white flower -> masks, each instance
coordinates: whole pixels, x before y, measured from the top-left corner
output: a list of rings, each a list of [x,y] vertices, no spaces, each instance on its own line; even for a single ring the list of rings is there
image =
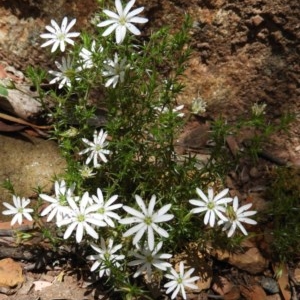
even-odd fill
[[[178,106],[173,109],[172,110],[172,114],[173,112],[176,116],[180,117],[184,117],[184,113],[180,112],[182,113],[178,112],[184,108],[184,105],[180,105]],[[155,109],[160,113],[164,113],[162,114],[169,112],[170,110],[166,107],[154,107],[154,109]]]
[[[232,202],[232,198],[228,197],[224,198],[224,196],[228,193],[229,189],[225,189],[218,194],[214,198],[214,193],[212,188],[208,188],[208,197],[197,187],[196,191],[199,196],[202,200],[195,199],[189,200],[190,203],[199,207],[191,210],[191,213],[200,213],[206,211],[204,219],[204,223],[206,226],[209,222],[209,226],[213,227],[218,216],[222,220],[227,221],[228,219],[222,214],[226,212],[226,203]]]
[[[68,55],[67,58],[63,57],[62,58],[62,64],[58,63],[60,62],[55,61],[55,63],[57,67],[61,72],[51,70],[48,72],[52,75],[56,77],[50,81],[49,84],[53,84],[59,82],[60,80],[60,83],[58,87],[60,89],[65,85],[69,87],[71,87],[71,75],[74,74],[74,70],[72,68],[72,62],[70,57]]]
[[[167,294],[173,291],[171,298],[174,299],[180,290],[182,295],[183,299],[186,299],[186,295],[185,288],[187,287],[191,289],[195,289],[199,288],[193,283],[196,281],[201,277],[198,276],[190,277],[193,272],[194,272],[194,268],[189,269],[185,274],[184,271],[184,263],[181,261],[179,265],[179,273],[176,272],[173,268],[170,270],[171,274],[167,274],[164,276],[171,280],[163,286],[168,289],[167,290],[166,292]]]
[[[130,253],[138,259],[132,261],[128,263],[128,266],[134,266],[142,264],[142,266],[137,270],[133,276],[134,277],[136,277],[140,275],[144,272],[146,272],[147,278],[150,282],[152,271],[152,265],[156,268],[165,271],[172,266],[171,265],[171,264],[162,260],[172,258],[172,254],[163,254],[159,253],[159,252],[162,247],[163,243],[161,242],[160,241],[152,251],[149,249],[148,245],[141,247],[137,244],[136,246],[137,250],[141,253],[135,252],[137,251],[133,251]]]
[[[93,159],[93,166],[97,168],[101,166],[98,162],[98,156],[105,164],[107,161],[107,159],[105,155],[107,155],[111,152],[109,150],[104,148],[109,144],[104,140],[106,139],[108,134],[101,129],[98,134],[96,130],[95,129],[93,136],[93,142],[90,141],[85,138],[81,139],[85,144],[89,146],[89,147],[78,153],[81,155],[91,152],[88,157],[86,161],[87,166]]]
[[[71,198],[78,199],[72,195],[75,189],[75,184],[72,184],[70,188],[67,188],[66,183],[63,179],[61,182],[57,181],[56,180],[54,185],[55,191],[55,197],[51,197],[46,194],[40,194],[39,197],[48,202],[50,202],[50,206],[49,204],[41,213],[41,217],[42,216],[48,215],[47,220],[47,222],[50,222],[56,215],[56,221],[60,221],[69,213],[70,209],[68,202],[68,198]]]
[[[123,247],[121,246],[123,245],[119,244],[113,247],[113,239],[109,238],[106,243],[104,239],[101,236],[101,247],[96,246],[95,244],[91,244],[91,247],[99,254],[91,255],[86,258],[89,260],[95,260],[94,264],[92,265],[91,270],[92,272],[99,268],[99,275],[101,278],[104,274],[104,273],[108,276],[110,276],[111,271],[110,266],[118,267],[119,269],[120,265],[118,261],[122,260],[126,257],[124,255],[120,255],[114,254]]]
[[[79,130],[76,128],[71,126],[69,129],[61,133],[60,135],[64,137],[74,137],[78,135],[79,134]]]
[[[46,29],[51,33],[45,33],[40,35],[41,38],[46,39],[50,39],[40,46],[45,47],[50,45],[53,44],[51,51],[52,52],[56,51],[57,48],[60,47],[61,52],[65,52],[65,44],[68,43],[74,46],[74,42],[71,38],[77,37],[81,34],[77,32],[73,32],[69,33],[70,29],[73,27],[76,22],[76,19],[70,20],[72,21],[68,24],[67,25],[68,21],[67,17],[64,17],[63,21],[62,19],[61,27],[53,20],[51,20],[52,27],[48,25],[47,24]]]
[[[105,77],[111,77],[105,82],[105,87],[108,87],[112,85],[114,89],[119,81],[122,82],[120,83],[124,82],[124,78],[126,69],[128,66],[124,65],[126,64],[126,58],[122,59],[120,63],[119,62],[119,58],[117,53],[115,53],[114,57],[114,61],[109,59],[105,61],[103,66],[105,70],[101,74]]]
[[[260,104],[256,103],[251,107],[252,114],[255,116],[260,116],[264,114],[265,114],[265,110],[267,105],[264,103]]]
[[[81,199],[78,207],[75,201],[71,197],[67,198],[67,200],[71,209],[68,215],[62,220],[57,222],[57,226],[60,227],[66,225],[70,225],[67,229],[64,234],[64,239],[68,239],[76,227],[76,239],[77,243],[80,243],[83,237],[85,231],[92,237],[97,240],[99,237],[98,233],[95,230],[90,224],[102,227],[106,226],[106,223],[99,219],[95,217],[93,213],[95,213],[97,207],[94,205],[88,206],[90,199],[88,192],[86,192]]]
[[[140,196],[136,195],[135,197],[136,201],[142,212],[139,211],[127,206],[123,206],[123,209],[130,214],[134,216],[132,217],[126,218],[119,221],[122,224],[126,224],[139,223],[128,230],[122,236],[127,237],[136,233],[135,237],[133,239],[133,243],[135,246],[147,230],[148,240],[148,245],[150,250],[154,250],[154,230],[161,236],[166,238],[170,237],[167,231],[157,225],[157,223],[161,222],[165,222],[171,220],[175,215],[165,213],[170,209],[171,205],[172,204],[168,204],[159,209],[157,212],[154,212],[154,208],[156,201],[156,196],[152,195],[147,209],[144,202]]]
[[[125,38],[127,29],[134,35],[140,35],[141,33],[139,29],[131,23],[147,23],[148,19],[141,17],[137,17],[138,14],[143,11],[144,7],[137,8],[130,12],[129,12],[136,0],[132,0],[128,2],[123,10],[122,4],[120,0],[115,0],[115,6],[118,13],[108,10],[102,10],[110,19],[99,23],[97,26],[102,27],[110,26],[103,32],[102,36],[107,36],[115,30],[116,43],[118,44],[122,43]]]
[[[80,175],[84,178],[91,178],[95,176],[96,174],[97,173],[93,172],[93,168],[88,167],[90,166],[84,165],[80,168]]]
[[[97,51],[101,52],[103,51],[103,47],[101,45],[96,51],[96,43],[94,40],[91,45],[91,50],[85,49],[87,48],[82,48],[80,52],[79,53],[80,58],[79,63],[82,65],[76,70],[80,71],[84,69],[89,69],[93,67],[94,65],[93,58],[93,54],[97,52]]]
[[[252,205],[252,203],[247,204],[240,207],[238,207],[239,205],[238,198],[236,195],[233,200],[233,205],[227,207],[227,215],[228,221],[219,220],[218,225],[220,225],[224,224],[223,230],[229,230],[227,234],[229,238],[233,235],[237,227],[241,230],[244,235],[248,234],[246,230],[242,224],[240,223],[243,222],[249,224],[256,225],[257,223],[256,221],[249,218],[248,217],[256,214],[258,212],[254,211],[247,211]]]
[[[191,107],[192,113],[197,114],[201,114],[206,112],[207,104],[202,98],[198,97],[198,98],[193,99]]]
[[[30,203],[30,199],[24,199],[26,198],[19,199],[21,198],[14,195],[13,196],[13,202],[14,206],[6,202],[3,202],[3,205],[9,210],[5,210],[1,213],[4,215],[14,215],[11,221],[11,226],[13,226],[17,221],[20,225],[22,224],[23,216],[28,220],[31,221],[33,220],[31,214],[34,210],[31,208],[26,208],[26,206]]]
[[[120,220],[120,216],[114,212],[112,211],[119,208],[123,206],[123,204],[112,204],[117,200],[118,196],[118,195],[111,196],[105,203],[102,192],[100,188],[98,188],[97,191],[97,196],[93,195],[92,194],[92,198],[97,206],[97,217],[106,222],[109,226],[114,227],[115,227],[115,225],[112,219]]]

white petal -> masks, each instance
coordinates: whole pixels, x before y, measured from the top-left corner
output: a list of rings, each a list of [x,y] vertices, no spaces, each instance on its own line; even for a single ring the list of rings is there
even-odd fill
[[[181,285],[181,292],[183,299],[186,299],[186,293],[183,285]]]
[[[65,32],[67,32],[75,25],[76,21],[76,19],[75,19],[71,20],[71,21],[68,25],[65,30]]]
[[[4,202],[3,201],[3,205],[7,208],[12,211],[17,211],[16,207],[15,207],[8,203]],[[3,214],[5,214],[4,211]]]
[[[236,210],[234,210],[238,213],[236,214],[239,214],[247,210],[252,207],[252,203],[248,203],[248,204],[242,206]]]
[[[198,195],[199,195],[201,199],[207,203],[209,202],[208,198],[207,197],[202,191],[201,189],[197,188],[196,187],[196,191]]]
[[[83,224],[81,221],[79,224],[78,222],[76,233],[76,239],[77,243],[80,243],[82,239],[84,230],[83,225]]]
[[[84,227],[86,231],[89,235],[95,239],[98,239],[99,237],[98,233],[88,224],[86,223],[84,223]]]
[[[228,197],[226,198],[222,198],[214,202],[218,205],[223,204],[224,204],[232,202],[232,198]]]
[[[29,213],[25,212],[23,214],[26,219],[30,221],[32,221],[33,220],[31,215]]]
[[[117,20],[107,20],[102,22],[101,22],[98,24],[96,25],[99,27],[106,27],[107,26],[115,23],[117,25],[119,24],[115,21]]]
[[[119,220],[119,223],[121,224],[125,224],[140,223],[141,221],[141,219],[139,218],[133,217],[129,217],[131,218],[126,218]]]
[[[61,31],[64,32],[66,31],[67,24],[68,20],[67,17],[64,17],[61,24]]]
[[[165,222],[170,220],[174,218],[174,215],[170,214],[166,214],[164,215],[160,215],[156,217],[157,216],[153,216],[153,222],[157,223],[160,222]]]
[[[248,234],[246,230],[243,225],[239,222],[237,220],[237,223],[236,221],[237,225],[240,229],[244,235],[248,235]]]
[[[227,235],[229,237],[231,237],[234,233],[236,229],[236,223],[234,222],[231,226],[229,231]]]
[[[214,211],[211,211],[210,214],[210,223],[209,221],[210,227],[214,227],[215,221],[215,215]]]
[[[143,214],[140,212],[128,206],[123,206],[123,209],[130,214],[139,218],[143,219],[147,213],[147,211],[143,212],[145,213]],[[144,209],[146,210],[145,206]]]
[[[127,15],[130,10],[133,6],[135,2],[135,0],[132,0],[128,2],[125,7],[123,13],[125,15]],[[117,1],[120,1],[118,0],[116,0],[116,5],[117,3]],[[118,7],[116,6],[118,11],[119,12]],[[120,14],[121,16],[121,13],[119,13]]]
[[[143,225],[137,232],[133,240],[133,245],[136,245],[142,237],[144,234],[147,228],[147,226],[143,224],[139,224],[142,225]]]
[[[136,225],[131,228],[124,233],[123,236],[126,237],[133,235],[135,233],[140,230],[144,230],[145,231],[146,227],[147,226],[143,223],[140,223]],[[144,229],[143,228],[144,226]]]
[[[179,286],[178,284],[175,290],[172,294],[171,299],[174,299],[178,293],[180,288],[180,284]],[[186,299],[185,297],[184,299]]]
[[[103,33],[102,36],[105,36],[103,37],[107,36],[113,32],[119,25],[116,23],[113,24],[106,29]]]
[[[168,205],[165,205],[161,208],[159,210],[156,214],[157,216],[161,216],[165,214],[171,207],[171,204],[166,204]]]
[[[216,201],[222,198],[228,193],[229,189],[227,189],[229,188],[225,189],[219,193],[214,197],[214,201]]]
[[[151,250],[151,252],[154,248],[154,235],[152,227],[148,226],[148,242],[149,250]]]
[[[68,239],[77,225],[77,223],[73,222],[75,223],[70,224],[66,231],[64,235],[64,239]]]
[[[198,207],[200,208],[195,208],[191,210],[191,214],[192,212],[194,214],[203,212],[207,210],[207,207]]]
[[[139,7],[141,8],[137,8],[132,11],[129,13],[128,14],[126,13],[128,21],[129,19],[131,23],[132,22],[132,18],[140,13],[144,10],[144,7]]]
[[[120,26],[116,27],[115,33],[116,35],[116,42],[117,44],[121,44],[124,40],[126,35],[126,26],[122,25],[118,25]]]
[[[168,232],[160,227],[154,223],[151,225],[154,230],[161,236],[166,238],[170,237],[169,236]]]
[[[208,199],[209,201],[213,201],[214,196],[214,192],[212,188],[208,188]]]
[[[141,31],[134,25],[130,23],[128,23],[127,22],[126,27],[132,34],[136,35],[140,35],[141,33]]]
[[[253,225],[255,225],[258,223],[256,221],[249,218],[239,218],[238,221]]]
[[[149,203],[148,208],[148,214],[151,215],[153,214],[153,212],[156,202],[156,197],[157,196],[153,195],[152,196]],[[146,209],[145,212],[143,211],[145,215]]]
[[[211,214],[209,210],[207,210],[207,211],[204,218],[204,224],[207,225],[209,221],[210,217],[210,213]]]

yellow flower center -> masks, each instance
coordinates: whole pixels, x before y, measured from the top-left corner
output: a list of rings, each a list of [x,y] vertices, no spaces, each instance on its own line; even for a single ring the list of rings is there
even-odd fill
[[[79,222],[84,222],[85,220],[85,215],[81,214],[77,216],[78,223]]]
[[[59,41],[64,41],[66,37],[66,35],[65,34],[60,32],[60,33],[57,34],[56,37]]]
[[[150,216],[146,216],[144,219],[144,223],[147,225],[151,225],[152,223],[152,218]]]

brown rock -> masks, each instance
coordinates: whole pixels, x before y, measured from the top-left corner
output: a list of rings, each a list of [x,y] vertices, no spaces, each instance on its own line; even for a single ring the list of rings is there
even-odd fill
[[[264,20],[260,15],[257,15],[251,18],[252,25],[253,24],[255,26],[259,26]]]
[[[263,257],[259,250],[252,242],[248,241],[244,241],[242,244],[244,252],[238,253],[231,253],[225,250],[218,250],[220,249],[210,251],[210,254],[214,256],[217,260],[226,261],[232,265],[240,269],[248,272],[251,274],[257,274],[262,272],[266,269],[268,265],[268,261]]]
[[[243,286],[240,286],[241,294],[248,300],[265,300],[267,299],[267,295],[266,294],[262,287],[258,285],[254,285],[254,286],[247,287]]]
[[[268,295],[266,298],[266,300],[281,300],[282,299],[280,295],[279,294],[276,294],[272,295]]]
[[[216,278],[215,282],[212,287],[213,291],[217,293],[222,296],[224,296],[228,294],[232,291],[235,286],[233,283],[226,278],[221,276],[220,276]]]
[[[297,284],[300,284],[300,268],[296,268],[294,272],[294,279],[296,280]]]
[[[7,287],[14,287],[18,285],[19,284],[24,282],[24,277],[23,277],[21,265],[10,258],[5,258],[0,261],[0,286]]]

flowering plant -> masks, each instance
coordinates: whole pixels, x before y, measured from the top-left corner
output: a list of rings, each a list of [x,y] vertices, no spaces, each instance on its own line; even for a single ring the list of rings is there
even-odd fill
[[[51,33],[40,34],[42,39],[48,39],[41,47],[51,46],[51,52],[64,52],[71,45],[72,49],[54,63],[59,71],[48,71],[54,78],[47,78],[55,93],[57,84],[60,91],[54,97],[57,105],[49,108],[54,125],[53,136],[57,140],[68,165],[64,178],[54,182],[54,195],[39,192],[38,217],[47,217],[39,224],[42,229],[54,224],[58,242],[74,244],[78,247],[86,247],[86,259],[92,272],[97,271],[97,276],[116,280],[114,285],[124,291],[129,291],[134,297],[138,294],[134,288],[140,275],[148,283],[158,278],[167,293],[173,300],[179,292],[186,300],[186,288],[196,289],[195,281],[202,275],[194,272],[194,268],[185,272],[183,260],[179,264],[179,273],[172,265],[170,258],[176,255],[174,249],[182,250],[184,242],[198,241],[203,233],[209,230],[218,230],[219,225],[231,238],[238,227],[244,235],[246,230],[242,223],[257,224],[250,217],[256,213],[248,204],[238,207],[238,199],[228,196],[229,189],[224,189],[215,195],[213,188],[208,188],[208,196],[200,189],[207,186],[209,180],[218,179],[207,166],[200,170],[194,157],[179,155],[174,145],[187,115],[185,106],[177,102],[177,97],[184,87],[180,80],[190,53],[187,46],[191,20],[187,17],[180,31],[171,35],[166,28],[144,38],[139,28],[149,20],[139,15],[145,8],[134,8],[135,0],[123,5],[120,0],[115,0],[115,9],[102,11],[107,18],[97,24],[98,35],[82,35],[82,43],[75,43],[72,38],[79,37],[79,33],[70,31],[77,21],[63,19],[60,27],[54,20],[45,29]],[[23,217],[32,220],[33,208],[27,208],[31,201],[13,196],[14,206],[4,202],[6,215],[13,215],[12,225],[16,222],[21,223]],[[199,199],[192,199],[195,187]],[[199,218],[203,213],[205,218],[199,222]],[[161,72],[168,65],[168,72]],[[114,31],[115,39],[109,37]],[[127,257],[134,257],[129,262]],[[201,181],[201,187],[196,188]]]

